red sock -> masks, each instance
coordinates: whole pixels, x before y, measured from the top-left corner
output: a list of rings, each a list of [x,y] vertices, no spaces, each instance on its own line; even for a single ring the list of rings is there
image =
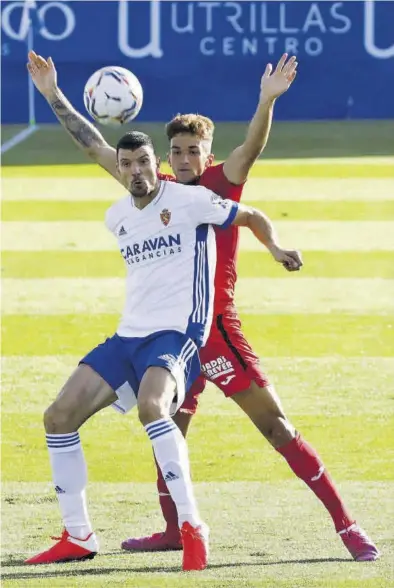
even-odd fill
[[[354,521],[343,503],[333,482],[326,471],[322,462],[315,450],[297,433],[295,438],[283,446],[276,449],[284,457],[296,476],[303,480],[321,501],[327,509],[333,520],[337,532],[341,531],[350,526]]]
[[[159,501],[163,516],[167,524],[166,533],[172,538],[176,539],[180,538],[180,533],[178,525],[178,518],[176,506],[169,492],[166,484],[163,478],[162,473],[156,462],[158,476],[157,481],[157,487],[159,495]]]

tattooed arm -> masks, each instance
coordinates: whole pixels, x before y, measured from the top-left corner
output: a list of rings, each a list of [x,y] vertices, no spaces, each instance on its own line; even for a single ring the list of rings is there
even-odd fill
[[[98,129],[79,113],[74,108],[57,86],[57,73],[55,67],[51,58],[45,59],[31,51],[29,54],[29,60],[27,65],[29,72],[36,87],[42,94],[48,102],[59,121],[74,141],[90,158],[96,162],[115,178],[119,180],[116,165],[116,150],[107,143]]]
[[[118,179],[116,164],[116,150],[106,142],[104,138],[97,128],[79,113],[74,108],[58,88],[56,91],[47,96],[47,100],[59,121],[78,146],[86,153],[88,157],[96,162],[115,178]]]

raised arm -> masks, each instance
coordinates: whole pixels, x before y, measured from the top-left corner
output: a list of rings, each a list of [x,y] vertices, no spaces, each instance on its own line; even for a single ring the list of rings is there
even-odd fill
[[[257,209],[239,204],[236,216],[231,224],[248,227],[259,241],[268,249],[277,262],[282,264],[284,268],[290,271],[297,271],[301,268],[303,264],[300,252],[293,250],[286,250],[280,247],[277,235],[273,225],[269,218],[263,213]]]
[[[296,77],[296,70],[297,66],[296,57],[292,57],[286,62],[288,55],[284,54],[278,63],[276,69],[272,73],[272,65],[268,63],[261,81],[261,86],[259,102],[255,113],[249,125],[246,137],[244,143],[235,149],[230,155],[225,162],[223,170],[228,180],[234,184],[242,184],[247,178],[249,172],[254,163],[264,149],[267,143],[272,123],[274,105],[277,98],[287,90]]]
[[[120,181],[117,173],[116,162],[116,150],[108,144],[100,132],[85,118],[79,113],[75,109],[67,99],[57,85],[57,72],[50,56],[47,61],[42,57],[31,51],[28,56],[28,61],[27,68],[37,89],[46,99],[59,121],[74,141],[86,154],[91,159],[97,163],[116,179]]]

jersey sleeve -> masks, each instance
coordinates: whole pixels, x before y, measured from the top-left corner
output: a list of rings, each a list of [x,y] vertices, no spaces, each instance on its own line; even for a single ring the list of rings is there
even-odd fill
[[[224,163],[211,166],[205,170],[199,180],[199,184],[213,191],[218,194],[223,198],[231,200],[235,202],[240,202],[245,184],[245,183],[237,185],[230,182],[224,174]]]
[[[193,218],[197,226],[203,224],[211,224],[226,228],[231,225],[238,211],[238,204],[227,199],[223,199],[215,193],[201,186],[195,186],[193,197],[191,200],[191,210]]]
[[[112,206],[108,209],[107,210],[105,214],[105,224],[107,228],[111,233],[115,234],[115,231],[117,223],[117,218],[114,204],[113,206]]]

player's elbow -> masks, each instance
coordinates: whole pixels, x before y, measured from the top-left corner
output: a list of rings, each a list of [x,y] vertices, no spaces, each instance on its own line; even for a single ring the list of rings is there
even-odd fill
[[[257,211],[251,207],[243,206],[239,206],[238,212],[235,220],[235,224],[239,226],[248,227],[246,228],[252,229],[254,222],[254,218]]]
[[[84,148],[85,153],[91,160],[100,165],[101,165],[101,158],[102,158],[101,154],[100,145],[96,144],[92,144]]]
[[[260,213],[257,209],[249,207],[251,208],[248,209],[247,222],[247,226],[251,229],[252,229],[256,222],[257,217],[261,214]]]

